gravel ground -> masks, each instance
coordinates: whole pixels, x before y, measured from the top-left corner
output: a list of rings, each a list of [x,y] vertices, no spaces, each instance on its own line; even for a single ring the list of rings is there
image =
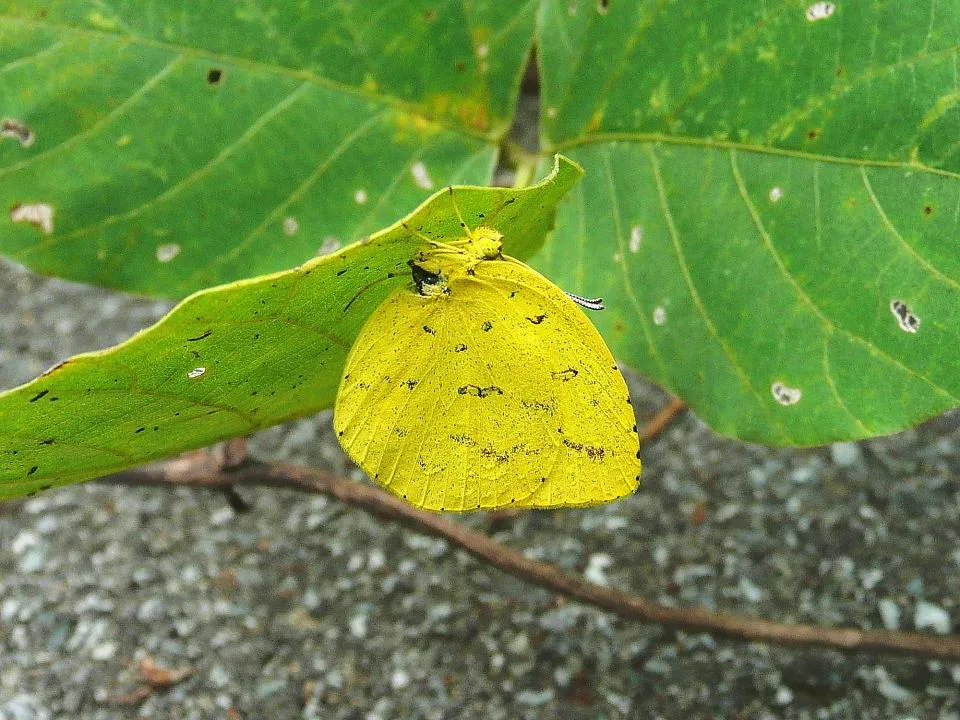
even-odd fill
[[[630,623],[528,587],[439,542],[323,499],[267,490],[244,491],[254,510],[237,516],[220,496],[204,491],[118,488],[89,483],[0,506],[0,720],[64,718],[516,718],[960,718],[960,665],[746,644]],[[644,484],[636,495],[615,505],[587,510],[527,513],[511,518],[474,514],[463,521],[530,555],[664,603],[713,608],[787,621],[945,631],[960,624],[960,413],[955,412],[893,437],[810,450],[773,450],[722,439],[689,414],[644,449]],[[46,279],[0,263],[0,389],[19,384],[73,353],[113,344],[161,316],[167,305]],[[255,454],[351,472],[332,437],[329,413],[257,435]],[[188,675],[158,692],[145,692],[139,668],[149,663]],[[632,387],[641,422],[665,402],[657,388],[637,379]]]

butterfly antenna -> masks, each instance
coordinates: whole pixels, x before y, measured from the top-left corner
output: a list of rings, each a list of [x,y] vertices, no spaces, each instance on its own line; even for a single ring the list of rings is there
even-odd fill
[[[383,282],[393,279],[396,275],[391,274],[385,277],[381,277],[365,285],[358,290],[345,305],[342,312],[347,312],[354,303],[356,301],[365,293],[372,288]]]
[[[442,249],[448,252],[459,254],[466,252],[461,248],[436,240],[432,239],[420,231],[415,229],[405,222],[401,222],[402,227],[408,232],[434,248]]]
[[[566,295],[577,304],[586,309],[596,311],[603,310],[605,307],[602,298],[596,298],[592,299],[583,297],[569,292],[565,292]]]
[[[463,229],[470,240],[475,240],[473,232],[466,223],[460,210],[454,194],[453,187],[448,185],[448,192],[453,207],[455,211],[460,225]]]
[[[466,254],[466,252],[463,248],[452,245],[438,241],[430,241],[430,244],[435,248],[444,250],[448,252],[460,255]]]

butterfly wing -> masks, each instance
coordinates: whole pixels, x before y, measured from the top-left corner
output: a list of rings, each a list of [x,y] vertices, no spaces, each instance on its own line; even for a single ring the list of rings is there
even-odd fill
[[[481,508],[578,506],[606,502],[634,491],[639,476],[638,443],[626,386],[599,334],[572,301],[546,279],[515,260],[479,262],[473,273],[450,280],[450,293],[426,298],[407,288],[391,296],[371,315],[352,348],[336,402],[335,427],[344,447],[357,464],[394,493],[425,509],[458,511]]]

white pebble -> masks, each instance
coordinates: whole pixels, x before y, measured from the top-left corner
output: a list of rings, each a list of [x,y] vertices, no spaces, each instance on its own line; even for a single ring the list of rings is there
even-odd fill
[[[715,570],[712,566],[704,564],[685,564],[676,568],[673,575],[674,581],[679,585],[683,585],[696,580],[707,577],[711,577],[715,575]]]
[[[884,578],[884,572],[876,567],[874,569],[866,570],[860,572],[860,577],[861,583],[864,589],[871,590]]]
[[[517,635],[509,642],[507,647],[510,652],[515,655],[521,655],[527,653],[530,647],[529,638],[526,634],[522,633]]]
[[[652,554],[654,562],[661,567],[665,567],[669,559],[669,552],[667,548],[661,545],[657,545],[654,549]]]
[[[27,549],[39,543],[40,539],[38,535],[32,531],[24,530],[19,533],[14,539],[10,547],[14,554],[20,555]]]
[[[116,649],[115,643],[111,642],[108,642],[97,645],[92,649],[91,654],[92,659],[100,661],[107,660],[114,656]]]
[[[410,677],[408,673],[401,669],[395,669],[391,677],[391,687],[395,690],[399,690],[407,687],[410,683]]]
[[[892,600],[888,598],[882,598],[878,604],[878,608],[884,627],[888,630],[895,631],[900,628],[900,620],[901,614],[899,606]]]
[[[369,554],[367,564],[368,570],[373,571],[381,569],[386,564],[386,558],[384,552],[379,549],[374,549]]]
[[[587,566],[584,572],[584,577],[591,582],[600,585],[607,585],[609,581],[604,571],[613,564],[613,560],[607,553],[595,553],[589,557]]]
[[[748,602],[753,603],[757,603],[761,601],[763,597],[763,590],[749,579],[745,577],[741,577],[739,583],[739,590],[742,597]]]
[[[912,693],[889,677],[885,669],[878,666],[875,670],[875,675],[877,682],[877,689],[879,693],[889,700],[900,702],[906,702],[912,698]]]
[[[833,461],[838,465],[842,467],[848,467],[859,464],[862,456],[858,444],[851,442],[839,442],[831,445],[830,450]]]
[[[550,687],[539,692],[530,690],[524,690],[516,694],[516,701],[522,705],[533,706],[542,706],[554,699],[554,691]]]
[[[21,602],[13,598],[7,598],[0,606],[0,619],[7,623],[11,622],[19,612]]]
[[[937,605],[924,601],[920,601],[917,605],[914,620],[914,625],[917,630],[929,629],[938,634],[948,634],[951,629],[951,621],[949,613],[944,609]]]
[[[361,639],[366,637],[368,629],[368,615],[364,614],[359,614],[352,617],[349,622],[350,633],[355,637]]]

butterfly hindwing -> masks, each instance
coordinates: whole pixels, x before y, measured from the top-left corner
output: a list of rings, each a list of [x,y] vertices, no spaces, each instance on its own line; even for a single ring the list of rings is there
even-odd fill
[[[634,430],[635,419],[625,382],[602,338],[578,306],[546,278],[518,261],[484,263],[476,268],[476,279],[499,290],[512,333],[522,364],[514,371],[519,375],[518,390],[523,393],[524,420],[530,427],[547,426],[555,441],[555,460],[544,481],[531,496],[516,504],[525,507],[585,506],[610,501],[634,492],[639,480],[638,439]]]

